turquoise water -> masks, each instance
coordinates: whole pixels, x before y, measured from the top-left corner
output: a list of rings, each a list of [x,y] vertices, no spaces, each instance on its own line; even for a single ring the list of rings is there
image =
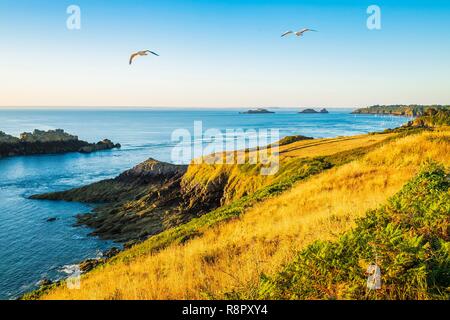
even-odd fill
[[[43,278],[57,279],[66,276],[65,268],[86,258],[93,257],[115,244],[88,236],[89,230],[83,227],[74,227],[75,215],[90,211],[89,205],[71,203],[27,200],[28,195],[66,189],[112,177],[150,157],[169,162],[172,147],[171,134],[174,129],[185,128],[192,132],[194,121],[201,120],[204,128],[231,129],[248,129],[271,128],[279,129],[281,136],[299,134],[316,137],[329,137],[359,134],[396,127],[409,120],[401,117],[378,117],[370,115],[350,115],[351,109],[330,110],[330,114],[297,114],[295,110],[275,110],[276,114],[240,115],[237,110],[216,110],[180,109],[165,110],[157,109],[138,109],[134,110],[0,110],[0,131],[15,135],[26,131],[62,128],[84,140],[91,142],[106,138],[122,144],[122,149],[85,155],[76,153],[61,155],[51,155],[5,158],[0,161],[0,299],[11,299],[35,287],[38,281]],[[51,217],[59,218],[54,222],[46,222]]]

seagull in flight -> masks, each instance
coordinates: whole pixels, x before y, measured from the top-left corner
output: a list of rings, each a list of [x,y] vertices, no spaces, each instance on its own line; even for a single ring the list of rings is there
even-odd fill
[[[148,50],[143,50],[145,51],[139,51],[135,53],[132,54],[130,58],[129,63],[131,65],[134,59],[139,56],[146,56],[150,53],[156,56],[160,56],[158,54],[152,51]]]
[[[311,29],[307,28],[305,28],[300,30],[296,32],[295,32],[291,30],[286,32],[281,35],[281,37],[284,37],[291,34],[294,34],[299,37],[303,36],[303,34],[310,31],[315,32],[319,32],[316,30]]]

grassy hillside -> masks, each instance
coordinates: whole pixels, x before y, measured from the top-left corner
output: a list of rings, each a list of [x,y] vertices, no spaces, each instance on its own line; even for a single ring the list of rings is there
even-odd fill
[[[225,205],[244,196],[252,194],[258,190],[269,185],[281,182],[294,176],[303,163],[299,160],[307,158],[324,158],[333,155],[341,154],[345,157],[351,156],[352,152],[355,156],[358,150],[362,152],[366,151],[373,146],[383,142],[396,136],[392,134],[383,134],[381,135],[364,135],[348,137],[343,137],[323,139],[283,139],[280,143],[279,151],[280,163],[280,170],[274,175],[265,176],[260,174],[261,165],[252,165],[248,164],[238,165],[212,165],[205,163],[189,166],[187,173],[183,177],[182,185],[184,189],[189,190],[203,196],[205,200],[211,196],[212,190],[220,190],[221,204]],[[247,159],[257,157],[257,151],[252,151],[246,154]],[[329,158],[328,161],[333,165],[337,164],[338,160]],[[227,157],[227,153],[213,156]]]
[[[333,242],[317,241],[303,250],[295,261],[271,279],[264,279],[259,288],[259,298],[266,299],[444,299],[450,299],[450,240],[448,235],[450,206],[450,174],[444,168],[435,164],[428,164],[419,175],[410,182],[384,206],[374,211],[370,211],[364,218],[358,220],[355,228]],[[371,263],[377,263],[382,271],[382,286],[380,290],[369,291],[366,286],[367,276],[364,272]]]
[[[450,166],[450,130],[444,127],[411,135],[369,135],[357,137],[300,141],[280,147],[283,160],[281,173],[270,181],[258,182],[249,190],[246,183],[230,188],[236,191],[223,201],[226,205],[178,227],[169,229],[121,253],[106,264],[82,276],[81,290],[69,290],[61,285],[47,292],[42,298],[47,299],[183,299],[228,298],[232,297],[249,298],[264,297],[260,280],[262,276],[277,279],[278,274],[297,259],[300,252],[316,241],[337,241],[341,235],[356,226],[355,221],[383,204],[417,174],[422,164],[431,159],[446,166]],[[190,171],[188,181],[200,182],[212,176],[202,170],[218,170],[210,167]],[[243,169],[235,166],[229,166],[226,182],[232,184],[234,171]],[[290,170],[286,170],[291,162],[296,164]],[[245,175],[246,179],[253,179],[253,175]]]

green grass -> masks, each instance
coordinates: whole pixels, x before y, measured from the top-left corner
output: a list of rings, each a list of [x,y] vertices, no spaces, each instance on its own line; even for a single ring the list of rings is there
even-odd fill
[[[450,177],[443,167],[435,164],[428,164],[419,175],[408,184],[384,206],[377,210],[368,212],[365,218],[358,220],[354,229],[344,234],[336,242],[318,241],[309,246],[299,254],[297,259],[278,274],[272,277],[262,276],[260,284],[253,294],[260,299],[449,299],[450,269],[449,217],[450,213]],[[366,287],[367,276],[365,272],[368,265],[376,260],[381,269],[382,275],[382,286],[380,290],[369,291]],[[230,293],[230,298],[247,298],[249,293]]]

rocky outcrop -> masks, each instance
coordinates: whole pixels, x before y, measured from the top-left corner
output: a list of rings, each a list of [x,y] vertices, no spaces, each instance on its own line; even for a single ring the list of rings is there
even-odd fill
[[[160,187],[179,180],[187,169],[187,166],[179,166],[161,162],[151,158],[142,163],[112,179],[103,180],[89,185],[65,191],[30,196],[31,199],[46,200],[61,200],[74,202],[95,203],[113,203],[123,201],[129,201],[147,195],[153,189],[157,190]]]
[[[245,112],[241,112],[241,114],[273,114],[274,112],[268,110],[263,108],[259,108],[257,109],[252,109]]]
[[[87,146],[80,148],[79,152],[82,153],[90,153],[99,151],[112,149],[117,148],[121,148],[121,145],[117,143],[118,144],[115,144],[111,141],[108,139],[103,139],[105,140],[99,142],[95,144],[91,144]]]
[[[102,253],[101,257],[97,258],[89,259],[84,260],[78,264],[81,273],[85,273],[90,271],[97,267],[98,266],[103,264],[121,252],[121,250],[115,247],[112,248]]]
[[[36,130],[32,133],[22,133],[19,138],[14,137],[1,132],[0,133],[0,157],[16,156],[23,155],[52,154],[74,152],[80,152],[87,153],[115,148],[120,148],[120,144],[114,144],[109,140],[104,140],[94,144],[89,143],[85,141],[79,140],[77,136],[74,136],[64,132],[64,130],[58,129],[46,131]]]
[[[181,185],[182,178],[187,169],[187,166],[164,163],[150,158],[146,161],[112,179],[102,181],[86,186],[66,191],[32,196],[31,199],[59,200],[95,203],[103,203],[91,212],[77,216],[78,225],[84,225],[94,229],[91,234],[106,239],[110,239],[120,242],[142,240],[149,236],[160,232],[168,228],[188,221],[192,218],[206,212],[211,207],[211,203],[204,203],[190,200],[196,195],[189,190],[184,190]]]
[[[4,144],[2,143],[8,144],[12,144],[20,142],[20,139],[7,134],[1,131],[0,132],[0,144]]]
[[[299,112],[299,113],[304,114],[315,114],[320,113],[325,114],[329,113],[327,109],[324,108],[319,111],[317,111],[313,109],[305,109]]]
[[[151,158],[146,161],[138,165],[131,169],[124,172],[117,177],[117,180],[123,182],[145,184],[157,181],[162,181],[174,178],[175,177],[180,177],[186,172],[188,165],[175,165],[168,163],[162,162]]]

